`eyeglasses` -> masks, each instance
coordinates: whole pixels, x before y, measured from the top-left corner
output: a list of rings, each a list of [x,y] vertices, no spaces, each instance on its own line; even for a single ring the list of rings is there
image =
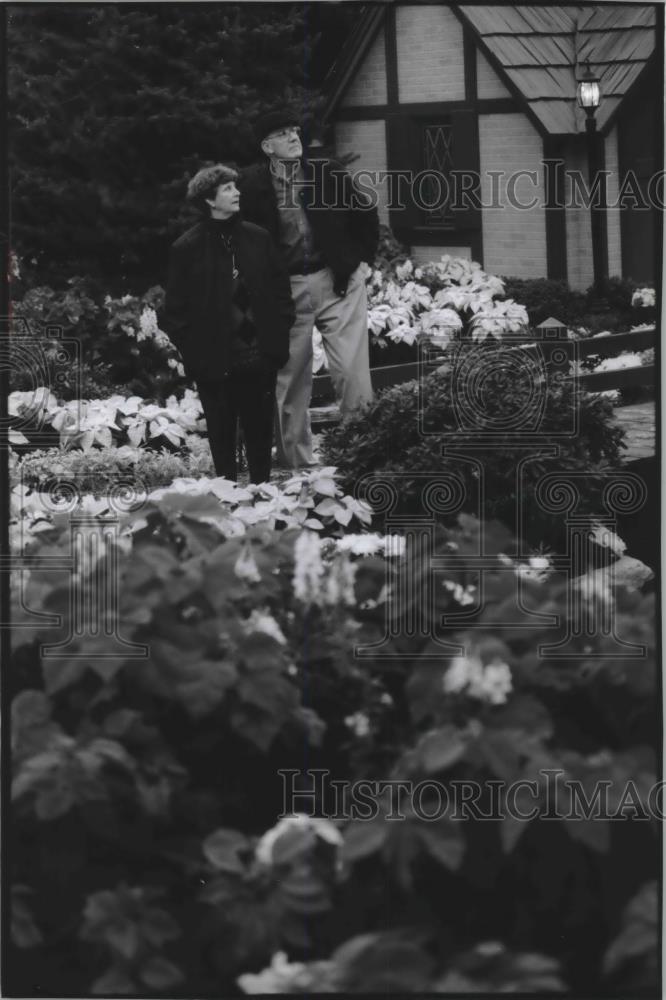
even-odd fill
[[[301,132],[301,128],[297,126],[291,126],[272,133],[266,138],[273,139],[275,138],[280,139],[285,139],[289,137],[293,134],[300,138]]]

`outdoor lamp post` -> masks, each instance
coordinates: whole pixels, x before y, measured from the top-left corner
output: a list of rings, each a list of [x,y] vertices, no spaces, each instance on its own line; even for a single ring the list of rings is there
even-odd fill
[[[578,83],[577,90],[578,105],[586,112],[586,128],[589,182],[591,193],[591,227],[594,285],[598,289],[607,272],[606,219],[605,213],[606,205],[606,179],[603,167],[603,139],[597,132],[595,113],[600,103],[600,93],[599,78],[592,73],[589,62],[587,62],[585,74]]]

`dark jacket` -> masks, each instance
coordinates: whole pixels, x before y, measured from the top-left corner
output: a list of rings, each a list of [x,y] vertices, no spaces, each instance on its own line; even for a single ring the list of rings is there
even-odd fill
[[[379,232],[378,214],[369,197],[355,186],[349,174],[339,163],[330,159],[313,159],[302,161],[305,182],[300,196],[313,232],[316,247],[326,264],[333,272],[337,284],[345,285],[348,278],[363,260],[371,264],[377,251]],[[241,212],[244,218],[265,228],[270,232],[275,242],[279,244],[280,224],[276,193],[271,179],[269,160],[248,168],[242,174],[238,185],[241,193]]]
[[[181,236],[172,246],[162,326],[181,354],[186,372],[198,382],[211,383],[220,381],[228,371],[232,323],[232,261],[210,221],[204,219]],[[269,234],[263,229],[239,219],[233,227],[236,264],[246,288],[254,320],[258,345],[263,354],[278,367],[285,365],[289,355],[289,334],[295,315],[288,276]]]

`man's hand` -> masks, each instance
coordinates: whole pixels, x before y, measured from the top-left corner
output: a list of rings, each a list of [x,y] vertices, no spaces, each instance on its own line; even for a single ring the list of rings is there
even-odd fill
[[[334,279],[333,288],[335,295],[340,298],[344,298],[346,296],[349,282],[349,276],[345,277],[336,277]]]

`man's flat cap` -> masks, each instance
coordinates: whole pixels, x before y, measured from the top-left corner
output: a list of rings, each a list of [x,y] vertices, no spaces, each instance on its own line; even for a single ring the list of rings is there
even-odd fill
[[[289,126],[299,126],[301,123],[298,116],[294,112],[287,109],[283,109],[264,113],[257,120],[254,127],[255,134],[259,143],[260,143],[272,133]]]

